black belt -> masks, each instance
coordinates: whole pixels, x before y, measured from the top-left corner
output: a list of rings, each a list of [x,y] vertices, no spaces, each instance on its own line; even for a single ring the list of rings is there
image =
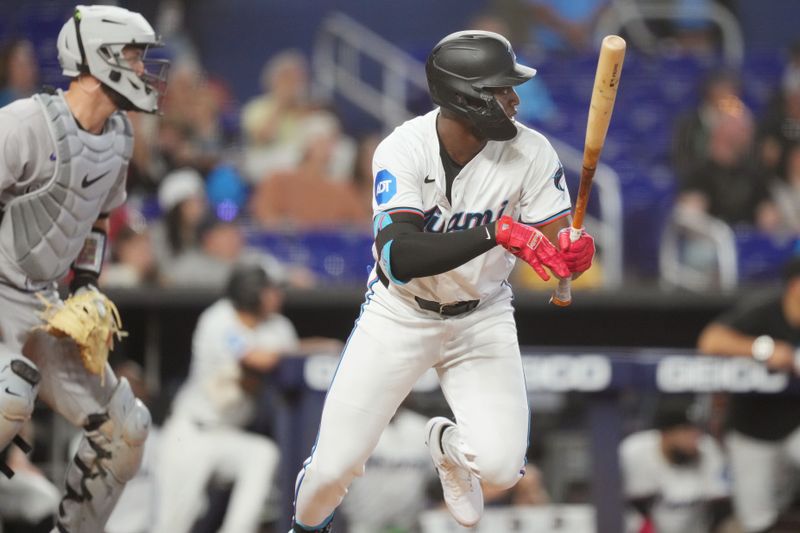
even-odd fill
[[[415,300],[422,309],[434,312],[442,316],[456,316],[470,311],[476,308],[481,300],[473,300],[457,302],[446,304],[442,304],[438,302],[423,299],[415,296]]]

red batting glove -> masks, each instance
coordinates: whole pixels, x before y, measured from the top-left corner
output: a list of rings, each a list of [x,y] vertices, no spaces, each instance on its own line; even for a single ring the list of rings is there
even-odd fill
[[[571,273],[560,253],[544,234],[535,228],[515,221],[510,216],[503,216],[498,220],[496,232],[496,242],[513,254],[528,263],[545,282],[551,278],[543,266],[547,266],[556,275],[561,278],[569,277]]]
[[[564,261],[572,273],[582,273],[590,268],[595,252],[595,245],[593,237],[586,232],[585,229],[581,229],[580,237],[575,241],[571,241],[570,234],[570,227],[559,230],[558,239],[561,255]]]

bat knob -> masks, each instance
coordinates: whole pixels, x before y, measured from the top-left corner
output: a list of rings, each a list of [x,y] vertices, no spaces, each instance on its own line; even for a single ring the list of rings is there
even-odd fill
[[[572,301],[571,299],[567,300],[564,300],[554,295],[550,298],[549,304],[550,303],[559,307],[566,307],[571,305]]]

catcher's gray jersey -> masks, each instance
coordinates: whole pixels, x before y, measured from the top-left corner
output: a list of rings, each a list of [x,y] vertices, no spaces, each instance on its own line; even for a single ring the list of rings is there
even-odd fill
[[[107,213],[125,201],[125,178],[132,150],[132,130],[126,115],[116,112],[107,122],[102,133],[95,135],[80,129],[60,91],[56,95],[41,94],[15,102],[0,109],[0,207],[2,214],[0,225],[0,280],[25,289],[37,289],[62,277],[80,251],[92,226],[101,213]]]

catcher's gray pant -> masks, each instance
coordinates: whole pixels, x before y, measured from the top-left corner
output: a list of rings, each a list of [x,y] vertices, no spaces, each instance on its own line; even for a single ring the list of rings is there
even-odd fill
[[[393,295],[381,283],[373,283],[365,305],[345,348],[324,405],[317,442],[298,477],[295,516],[297,522],[311,529],[324,525],[342,500],[354,477],[360,475],[381,434],[400,404],[423,373],[432,367],[436,369],[444,395],[456,418],[457,430],[456,446],[446,450],[449,459],[474,471],[484,484],[503,489],[513,486],[521,476],[527,445],[529,415],[526,390],[509,289],[500,291],[471,312],[450,318],[441,318]]]
[[[60,506],[57,528],[61,531],[94,533],[102,529],[126,483],[138,470],[150,420],[149,412],[134,396],[126,380],[117,380],[110,368],[106,366],[104,381],[86,370],[71,339],[58,339],[36,328],[42,323],[39,317],[45,306],[36,295],[0,283],[0,330],[3,334],[0,347],[0,435],[0,448],[6,445],[30,416],[37,392],[50,407],[75,425],[85,430],[84,438],[74,459],[67,469],[65,493]],[[41,293],[50,303],[59,304],[58,296],[53,288]],[[30,374],[41,378],[34,384]]]
[[[777,441],[766,441],[753,438],[734,431],[727,435],[726,444],[729,452],[733,481],[733,498],[736,514],[745,531],[761,531],[775,523],[781,513],[791,502],[798,484],[797,476],[800,471],[800,427],[784,439]]]
[[[36,524],[56,513],[60,498],[60,491],[46,478],[39,472],[19,471],[10,479],[0,475],[0,517],[11,520],[21,521],[27,524]]]

